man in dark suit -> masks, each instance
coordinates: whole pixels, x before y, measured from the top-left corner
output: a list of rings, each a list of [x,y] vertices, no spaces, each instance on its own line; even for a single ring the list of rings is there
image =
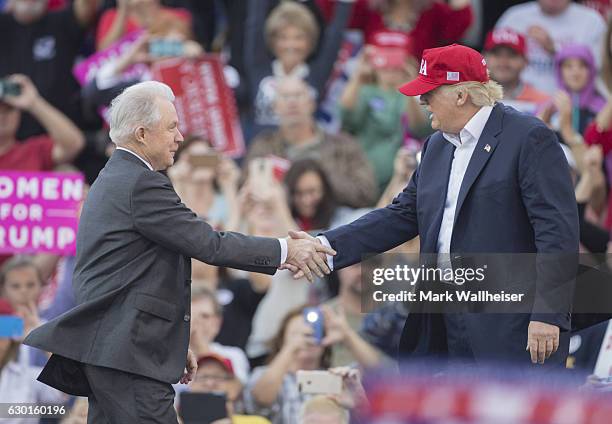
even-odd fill
[[[460,45],[425,50],[417,78],[401,87],[399,91],[408,96],[419,96],[431,114],[432,127],[437,131],[427,139],[422,150],[421,162],[408,185],[389,206],[373,211],[352,223],[326,232],[318,238],[323,244],[333,247],[339,254],[327,258],[331,268],[338,269],[360,261],[363,255],[387,251],[419,235],[421,255],[478,253],[575,255],[578,251],[578,216],[568,165],[554,133],[538,120],[497,102],[503,97],[501,87],[489,78],[485,61],[478,52]],[[406,321],[400,345],[400,355],[434,356],[466,359],[478,363],[490,360],[546,364],[550,366],[563,366],[568,352],[570,321],[569,309],[541,308],[550,300],[545,297],[556,290],[561,292],[561,298],[572,296],[562,283],[553,279],[551,289],[541,291],[530,309],[521,313],[489,314],[461,313],[411,313]],[[539,279],[549,268],[540,268],[539,262],[534,268]],[[304,232],[291,236],[309,238]]]
[[[118,147],[91,188],[82,212],[77,239],[77,255],[73,281],[77,307],[31,332],[23,343],[53,353],[38,380],[71,394],[89,397],[89,423],[176,423],[172,382],[188,383],[194,377],[197,366],[196,359],[188,349],[190,330],[190,313],[191,257],[214,265],[272,274],[280,267],[298,266],[312,279],[311,271],[321,275],[329,270],[317,253],[322,251],[318,243],[294,244],[295,240],[252,237],[230,232],[217,232],[181,203],[168,178],[160,172],[173,164],[175,153],[182,141],[172,90],[164,84],[152,81],[133,85],[113,100],[110,110],[110,137]]]

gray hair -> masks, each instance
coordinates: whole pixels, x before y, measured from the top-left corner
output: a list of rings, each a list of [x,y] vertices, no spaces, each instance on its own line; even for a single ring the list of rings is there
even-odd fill
[[[112,100],[109,111],[110,137],[113,142],[117,145],[122,145],[129,141],[131,136],[139,126],[150,127],[156,123],[162,118],[156,100],[160,98],[166,99],[172,102],[176,99],[169,85],[156,81],[146,81],[131,86],[127,88],[120,94]]]

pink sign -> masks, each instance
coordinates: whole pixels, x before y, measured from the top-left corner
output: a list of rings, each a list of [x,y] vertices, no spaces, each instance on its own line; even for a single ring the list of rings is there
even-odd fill
[[[5,254],[45,252],[72,255],[76,250],[76,237],[78,225],[78,212],[83,193],[84,178],[78,173],[33,172],[1,171],[0,173],[0,252]]]
[[[78,82],[82,85],[84,85],[93,79],[100,68],[110,62],[116,62],[140,37],[144,31],[133,31],[128,34],[107,48],[92,55],[75,65],[73,69],[73,74]],[[148,67],[143,64],[135,64],[126,69],[121,75],[121,79],[136,79],[141,77],[144,73],[148,72]]]

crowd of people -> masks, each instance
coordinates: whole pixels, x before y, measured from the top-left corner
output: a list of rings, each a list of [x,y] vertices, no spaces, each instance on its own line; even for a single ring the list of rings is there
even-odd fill
[[[91,185],[113,151],[103,110],[124,87],[153,78],[150,67],[173,56],[191,60],[212,52],[223,62],[225,81],[233,92],[246,148],[240,157],[229,157],[202,134],[187,134],[167,175],[185,205],[217,229],[271,237],[283,237],[291,230],[315,234],[348,222],[376,207],[387,205],[406,185],[419,163],[419,151],[432,130],[429,116],[417,98],[402,96],[396,88],[417,76],[423,50],[459,42],[481,50],[492,78],[503,87],[503,103],[541,119],[556,133],[572,172],[580,221],[581,252],[597,254],[612,253],[612,12],[609,1],[536,0],[507,2],[498,10],[470,0],[284,0],[215,1],[179,0],[0,0],[0,171],[80,171]],[[360,373],[397,362],[396,350],[406,311],[392,304],[366,315],[362,313],[361,265],[354,265],[311,283],[282,270],[271,276],[220,268],[192,260],[191,348],[198,358],[199,370],[191,385],[176,385],[178,410],[183,392],[224,394],[229,418],[218,423],[346,423],[354,421],[353,408],[368,403],[360,383]],[[0,256],[0,314],[23,317],[25,333],[77,305],[71,288],[75,257],[39,253],[30,255]],[[86,423],[87,404],[43,385],[35,380],[48,355],[21,344],[20,339],[0,339],[0,398],[4,402],[61,403],[70,407],[62,423]],[[576,343],[567,366],[592,372],[608,321],[573,336],[593,343]],[[324,396],[302,393],[297,381],[298,370],[329,370],[343,378],[342,394]],[[73,76],[74,65],[136,33],[137,40],[81,83]],[[314,306],[323,315],[323,338],[304,317]],[[414,240],[401,247],[402,251],[419,252]],[[160,40],[174,49],[159,54]],[[138,65],[140,72],[124,72]]]

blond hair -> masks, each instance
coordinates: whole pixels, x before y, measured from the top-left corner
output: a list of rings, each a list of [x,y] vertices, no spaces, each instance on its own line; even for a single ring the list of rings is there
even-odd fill
[[[330,415],[337,414],[340,424],[349,424],[349,412],[334,401],[323,395],[317,395],[306,401],[301,407],[299,423],[303,424],[306,417],[311,414]]]
[[[495,81],[491,79],[485,83],[473,81],[458,83],[447,87],[453,91],[465,90],[474,106],[481,107],[488,106],[492,106],[503,98],[503,89],[501,85]]]
[[[289,26],[294,26],[305,32],[310,41],[310,53],[318,41],[319,35],[319,29],[315,18],[312,12],[304,5],[294,2],[284,2],[274,8],[266,20],[265,27],[265,38],[269,49],[273,50],[275,40],[281,30]]]

